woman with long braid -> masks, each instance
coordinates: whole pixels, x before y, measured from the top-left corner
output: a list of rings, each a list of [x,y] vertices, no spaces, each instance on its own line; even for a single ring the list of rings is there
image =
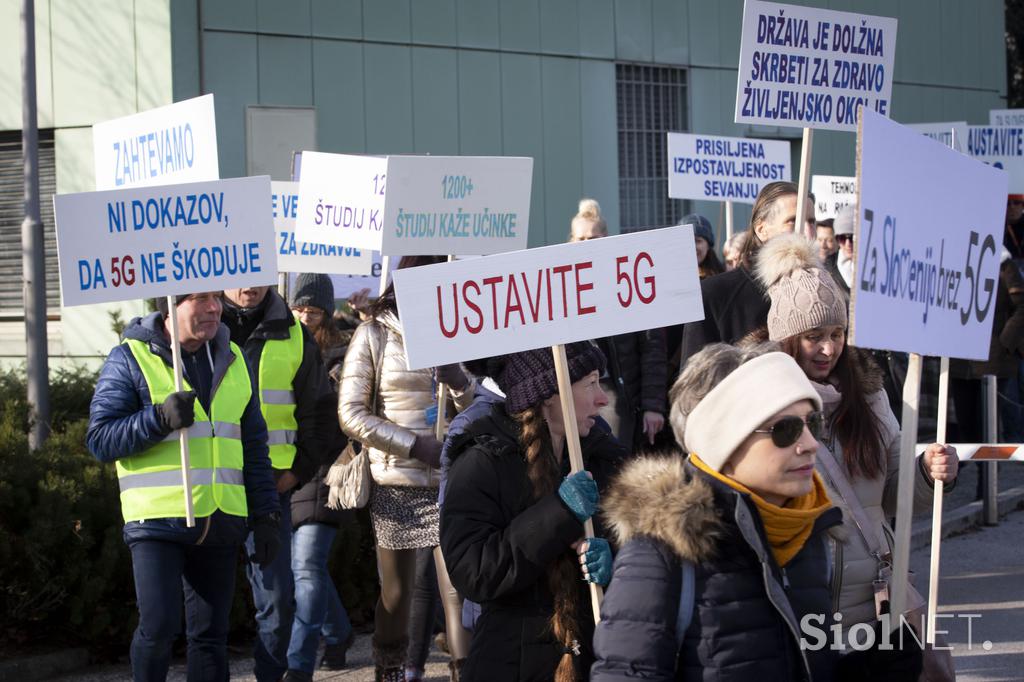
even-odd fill
[[[506,395],[506,403],[495,405],[490,414],[472,423],[450,446],[452,460],[441,516],[441,545],[453,585],[462,595],[482,605],[462,680],[539,680],[565,682],[587,679],[587,671],[593,659],[590,643],[594,627],[585,580],[605,585],[610,577],[611,553],[607,542],[600,538],[582,541],[583,523],[595,513],[600,490],[617,469],[626,452],[605,432],[594,428],[600,408],[608,402],[599,381],[606,359],[594,344],[583,342],[566,345],[574,408],[587,471],[569,475],[565,422],[560,404],[551,351],[547,348],[492,359],[487,371]]]

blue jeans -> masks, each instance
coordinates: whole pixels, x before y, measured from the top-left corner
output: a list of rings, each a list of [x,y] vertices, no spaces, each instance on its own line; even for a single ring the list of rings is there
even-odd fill
[[[182,598],[185,604],[187,647],[187,680],[207,680],[218,682],[228,679],[227,639],[238,549],[237,545],[204,546],[149,539],[132,539],[128,541],[131,553],[139,616],[139,623],[132,640],[130,654],[134,682],[164,681],[167,677],[173,641],[179,632]]]
[[[291,630],[295,611],[294,586],[291,564],[291,524],[290,503],[292,493],[279,494],[281,507],[280,536],[281,542],[279,550],[273,562],[264,568],[251,562],[246,564],[246,574],[251,586],[256,610],[257,637],[254,647],[254,671],[257,682],[277,682],[286,671],[288,666],[287,655]],[[245,544],[247,555],[251,555],[254,550],[253,536],[250,532]]]
[[[294,530],[292,540],[292,570],[294,575],[295,597],[295,613],[287,655],[288,668],[309,673],[314,671],[318,646],[321,633],[329,645],[345,643],[353,630],[328,570],[328,559],[332,543],[337,532],[335,527],[320,523],[310,522]]]

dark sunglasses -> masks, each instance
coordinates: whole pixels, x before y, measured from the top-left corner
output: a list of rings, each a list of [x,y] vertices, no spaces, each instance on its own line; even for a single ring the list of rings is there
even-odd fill
[[[852,242],[853,238],[853,234],[841,234],[836,236],[835,238],[838,243],[842,243],[848,240]]]
[[[815,439],[819,441],[824,425],[824,414],[820,411],[816,411],[807,415],[806,419],[796,416],[786,416],[781,418],[768,429],[755,429],[753,433],[763,433],[771,435],[773,444],[777,447],[782,448],[791,446],[797,442],[802,434],[805,425]]]

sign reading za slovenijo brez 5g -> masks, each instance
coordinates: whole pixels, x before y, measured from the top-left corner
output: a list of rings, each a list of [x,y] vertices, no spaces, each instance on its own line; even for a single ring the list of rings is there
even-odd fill
[[[393,276],[409,369],[416,369],[683,323],[704,318],[692,225],[688,225],[558,245],[394,271]]]
[[[213,94],[202,96],[94,125],[93,134],[95,178],[97,190],[215,180],[219,178],[219,169]]]
[[[988,358],[999,272],[1001,242],[1007,190],[1007,173],[979,162],[865,108],[859,144],[858,183],[860,191],[859,220],[855,221],[856,269],[852,291],[850,343],[863,347],[980,360]]]
[[[897,25],[897,19],[752,0],[745,0],[735,114],[737,123],[853,131],[857,130],[857,112],[862,105],[884,115],[889,115]]]
[[[730,201],[753,204],[762,187],[770,182],[790,180],[790,147],[787,141],[738,138],[668,132],[669,179],[669,196],[673,198],[718,201]]]
[[[278,280],[270,199],[270,178],[263,176],[198,183],[131,188],[121,190],[55,195],[54,206],[62,301],[64,306],[71,306],[274,284]]]

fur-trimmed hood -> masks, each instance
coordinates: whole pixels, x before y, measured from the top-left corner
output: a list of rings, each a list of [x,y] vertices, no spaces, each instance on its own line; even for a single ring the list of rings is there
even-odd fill
[[[620,546],[637,536],[648,536],[664,542],[680,557],[695,562],[703,561],[712,555],[716,542],[724,531],[720,512],[716,506],[711,484],[688,472],[682,453],[664,455],[639,457],[631,461],[614,480],[602,503],[604,518],[612,536]]]

